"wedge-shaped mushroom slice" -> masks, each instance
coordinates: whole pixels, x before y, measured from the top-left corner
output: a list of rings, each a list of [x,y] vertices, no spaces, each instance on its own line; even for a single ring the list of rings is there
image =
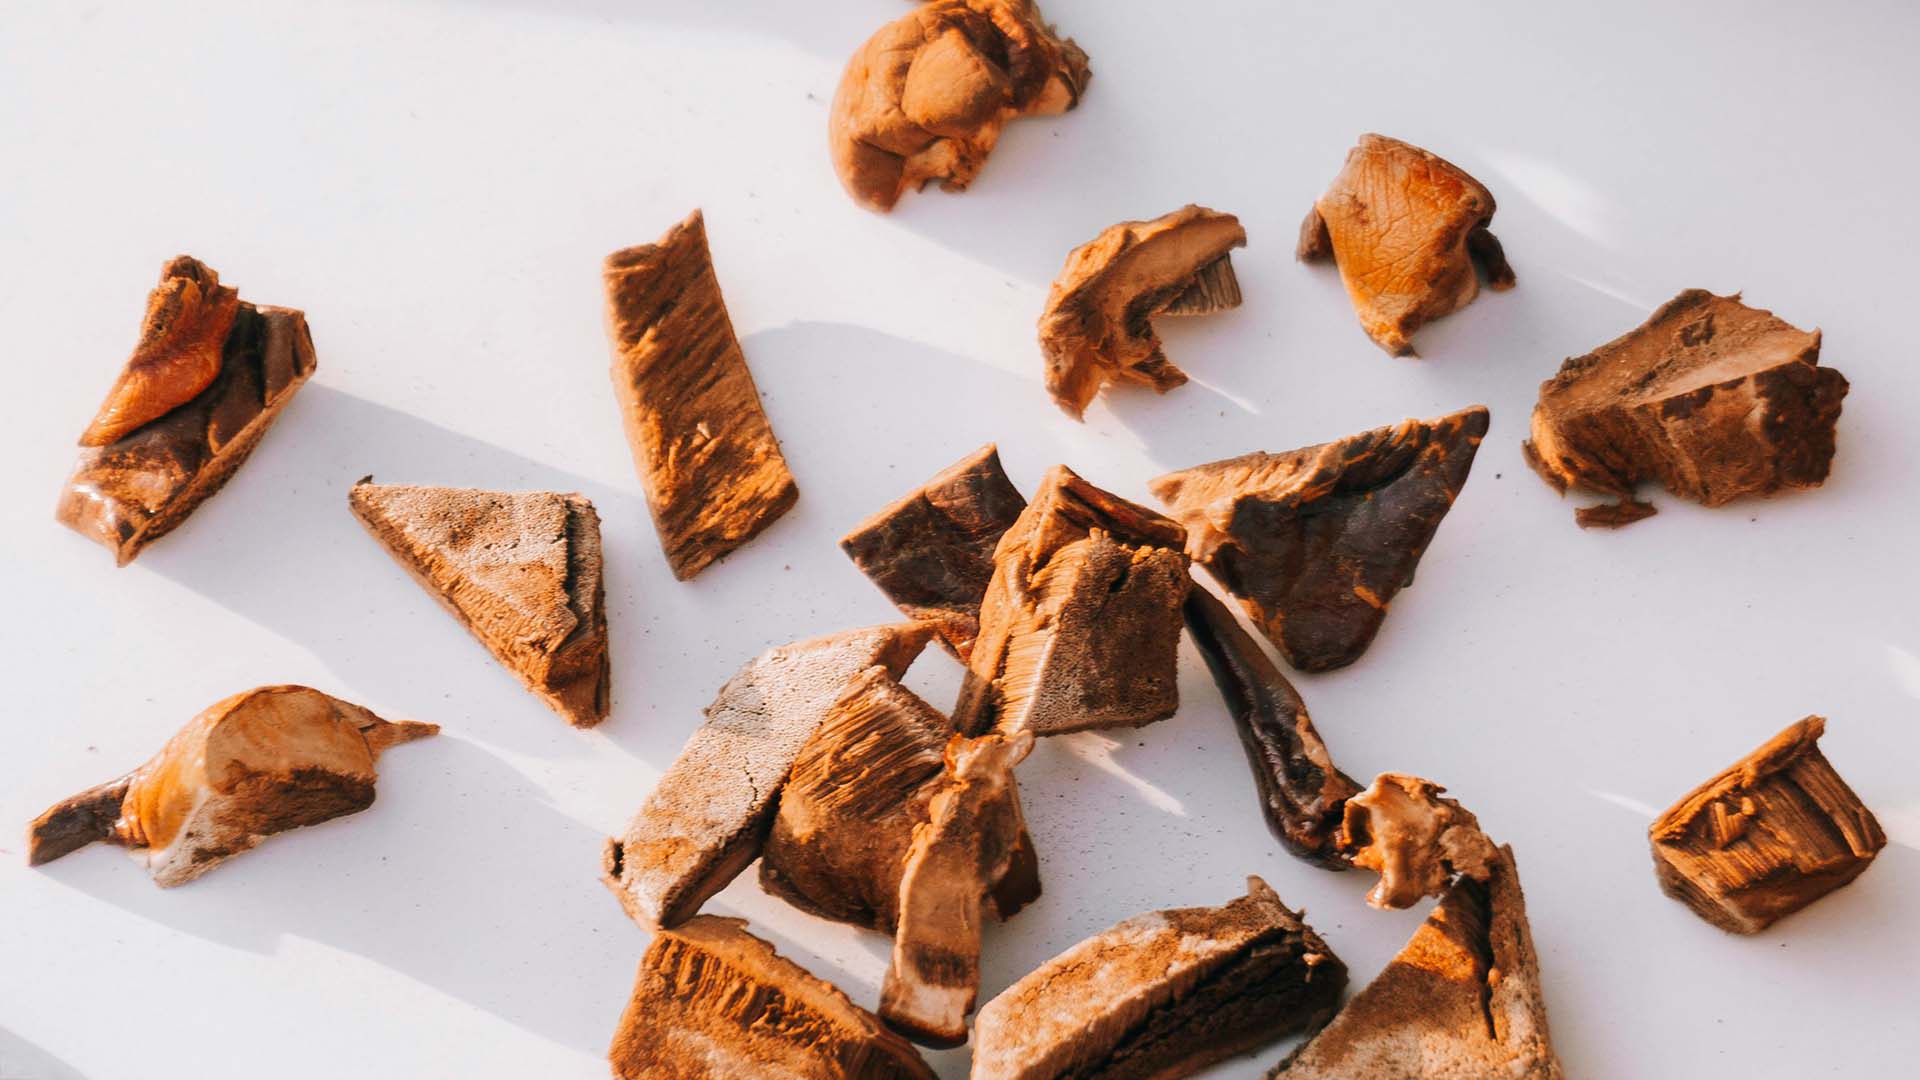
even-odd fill
[[[1392,772],[1378,775],[1369,789],[1346,800],[1340,844],[1356,866],[1380,872],[1381,878],[1366,900],[1376,908],[1408,908],[1425,896],[1442,896],[1457,874],[1486,881],[1499,863],[1499,854],[1491,840],[1481,831],[1475,816],[1456,801],[1439,797],[1446,789],[1422,778]]]
[[[623,249],[607,257],[603,272],[614,353],[612,377],[630,446],[661,545],[676,577],[684,581],[759,534],[794,505],[799,493],[765,413],[730,320],[710,256],[702,213],[697,209],[656,243]]]
[[[1153,481],[1149,488],[1174,511],[1187,530],[1189,554],[1236,596],[1293,667],[1310,673],[1342,667],[1359,658],[1373,640],[1397,591],[1411,584],[1417,564],[1464,483],[1489,422],[1488,410],[1478,406],[1434,420],[1412,421],[1281,454],[1257,452],[1168,474]]]
[[[1165,356],[1151,323],[1154,316],[1208,314],[1240,305],[1241,295],[1228,252],[1246,244],[1246,232],[1236,217],[1193,204],[1150,221],[1122,221],[1072,252],[1052,287],[1038,327],[1049,393],[1064,410],[1077,419],[1103,386],[1120,381],[1144,384],[1162,393],[1185,383],[1188,377]]]
[[[1347,969],[1312,929],[1258,877],[1248,878],[1248,895],[1220,907],[1167,910],[1131,918],[1069,949],[1014,984],[980,1009],[971,1075],[977,1080],[1025,1080],[1183,1077],[1249,1049],[1319,1026],[1334,1012],[1347,979]]]
[[[1655,508],[1633,497],[1638,484],[1655,481],[1675,495],[1715,508],[1739,497],[1819,486],[1827,478],[1835,448],[1835,427],[1850,384],[1837,370],[1819,366],[1820,331],[1804,332],[1735,296],[1723,297],[1693,288],[1663,305],[1641,326],[1586,355],[1566,360],[1556,376],[1542,384],[1525,450],[1529,463],[1548,483],[1563,493],[1570,487],[1618,497],[1620,502],[1577,509],[1576,521],[1583,526],[1621,526],[1653,514]]]
[[[98,840],[125,846],[141,858],[156,884],[168,888],[189,882],[227,858],[251,849],[272,834],[364,810],[375,801],[376,761],[388,747],[437,733],[436,724],[386,721],[359,706],[303,686],[281,685],[255,688],[221,700],[188,722],[150,761],[126,775],[55,804],[34,821],[29,828],[30,865],[42,865]]]
[[[180,255],[163,266],[159,285],[151,292],[138,344],[80,442],[83,448],[56,510],[57,520],[107,547],[124,567],[148,545],[179,526],[196,507],[219,490],[250,455],[266,431],[317,366],[304,314],[297,310],[259,306],[240,300],[235,289],[221,285],[216,272],[194,258]]]
[[[1649,830],[1656,873],[1662,888],[1712,924],[1734,933],[1753,934],[1857,878],[1888,841],[1877,819],[1833,768],[1817,745],[1825,729],[1825,719],[1812,715],[1788,727],[1745,758],[1699,787],[1656,819]]]
[[[700,915],[677,929],[657,932],[641,963],[631,999],[608,1052],[613,1075],[621,1080],[933,1080],[934,1074],[910,1045],[849,999],[845,993],[778,954],[773,946],[748,932],[742,920]]]
[[[622,837],[608,839],[603,858],[604,879],[634,920],[648,926],[672,927],[684,922],[758,856],[771,828],[778,798],[800,752],[856,678],[877,664],[897,679],[925,647],[932,630],[923,624],[907,623],[859,629],[773,648],[738,670],[705,710],[706,718],[644,802]]]
[[[1376,1078],[1422,1078],[1426,1080],[1559,1080],[1563,1075],[1551,1043],[1535,952],[1511,849],[1503,846],[1489,881],[1459,878],[1400,954],[1315,1037],[1269,1075],[1287,1080],[1372,1080]]]
[[[1346,870],[1349,858],[1337,849],[1346,801],[1362,788],[1334,765],[1298,693],[1223,603],[1198,586],[1191,588],[1184,607],[1187,628],[1226,701],[1252,768],[1263,812],[1274,835],[1295,855],[1332,870]]]
[[[931,0],[874,33],[848,61],[830,110],[829,139],[834,167],[845,189],[860,205],[888,212],[903,194],[937,180],[948,191],[964,190],[985,163],[1007,122],[1023,116],[1059,114],[1076,106],[1090,76],[1086,55],[1072,40],[1059,38],[1030,0]]]
[[[841,547],[870,579],[909,617],[935,623],[941,643],[965,663],[978,632],[979,609],[993,572],[993,554],[999,539],[1026,505],[1003,471],[995,445],[987,444],[930,479],[915,491],[868,518],[841,540]]]
[[[899,916],[890,966],[883,982],[880,1015],[895,1029],[933,1047],[957,1046],[967,1039],[966,1017],[971,1014],[978,994],[982,914],[991,911],[990,893],[1014,866],[1025,829],[1013,770],[1031,752],[1034,735],[1023,732],[1008,736],[990,734],[972,740],[958,735],[946,747],[942,784],[930,800],[926,822],[915,829],[899,886]]]
[[[1420,326],[1466,306],[1479,294],[1479,271],[1495,291],[1511,288],[1516,281],[1499,242],[1487,228],[1496,208],[1492,194],[1469,174],[1428,151],[1388,137],[1366,133],[1348,155],[1344,168],[1304,220],[1296,256],[1307,263],[1334,258],[1363,329],[1380,347],[1395,356],[1414,354],[1410,337]]]
[[[966,734],[1030,730],[1041,736],[1091,728],[1144,725],[1171,716],[1177,705],[1176,659],[1182,604],[1189,586],[1184,531],[1178,523],[1091,485],[1062,464],[1049,471],[1033,501],[1001,539],[995,554],[995,571],[982,606],[981,629],[952,718]]]
[[[510,493],[466,489],[374,484],[369,476],[350,489],[349,505],[360,521],[410,575],[441,602],[520,681],[574,727],[591,727],[605,719],[609,704],[609,662],[599,519],[591,502],[581,495],[540,492]]]
[[[897,921],[902,877],[917,827],[929,821],[929,804],[944,785],[946,747],[955,734],[951,721],[904,687],[881,665],[858,674],[797,754],[761,856],[761,887],[816,915],[892,934]],[[1039,895],[1038,878],[1022,823],[1015,842],[1026,858],[996,874],[992,882],[998,914],[1005,919]],[[1017,796],[1011,796],[1013,812],[1019,814]]]

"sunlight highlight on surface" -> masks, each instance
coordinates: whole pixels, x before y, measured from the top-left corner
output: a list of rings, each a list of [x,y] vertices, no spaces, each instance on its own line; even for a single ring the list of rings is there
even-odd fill
[[[1154,809],[1180,817],[1187,816],[1180,801],[1148,781],[1132,773],[1113,758],[1113,751],[1120,746],[1119,742],[1091,733],[1083,733],[1076,737],[1061,740],[1069,754],[1122,781],[1137,792]]]
[[[1898,645],[1889,643],[1886,647],[1889,663],[1895,682],[1908,696],[1920,699],[1920,656],[1916,656],[1913,652]]]
[[[1496,190],[1515,190],[1551,217],[1583,237],[1603,246],[1613,247],[1613,222],[1617,217],[1609,199],[1597,189],[1552,163],[1530,155],[1510,150],[1489,150],[1484,155],[1504,182],[1496,185]]]
[[[1625,795],[1593,789],[1588,789],[1587,793],[1607,803],[1623,808],[1649,820],[1658,815],[1659,811],[1644,802]]]

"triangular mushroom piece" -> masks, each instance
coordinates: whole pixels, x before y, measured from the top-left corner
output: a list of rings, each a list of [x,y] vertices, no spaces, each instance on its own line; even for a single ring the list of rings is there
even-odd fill
[[[915,1050],[832,984],[813,976],[751,933],[739,919],[698,916],[677,929],[657,932],[641,963],[629,1004],[619,1023],[608,1056],[617,1080],[933,1080],[934,1075]]]
[[[1328,1026],[1269,1075],[1276,1080],[1363,1080],[1418,1077],[1424,1080],[1560,1080],[1563,1074],[1551,1044],[1535,952],[1511,849],[1503,847],[1489,882],[1460,877],[1411,940],[1379,976],[1351,1000]]]
[[[772,648],[737,671],[705,710],[706,719],[656,785],[621,837],[608,839],[603,856],[604,881],[634,920],[648,926],[673,927],[685,921],[759,855],[772,826],[778,798],[800,753],[856,678],[877,665],[897,679],[923,650],[933,631],[927,624],[905,623],[865,628]]]
[[[702,213],[697,209],[655,243],[626,248],[606,257],[603,274],[614,353],[612,376],[630,446],[661,544],[675,576],[684,581],[756,536],[796,504],[799,492],[767,417],[729,317],[711,259]]]
[[[591,502],[581,495],[540,492],[508,493],[467,489],[373,484],[369,476],[350,489],[350,506],[369,531],[422,586],[440,600],[509,671],[573,726],[590,727],[605,719],[609,700],[609,672],[599,519]]]
[[[1343,169],[1304,220],[1296,256],[1307,263],[1335,258],[1350,299],[1365,331],[1379,346],[1395,356],[1413,354],[1410,337],[1420,326],[1468,305],[1479,293],[1479,271],[1495,291],[1511,288],[1516,281],[1499,242],[1487,228],[1496,208],[1492,194],[1470,175],[1435,154],[1395,139],[1367,133],[1348,155]]]
[[[1340,667],[1355,661],[1373,640],[1396,593],[1413,581],[1414,569],[1465,481],[1490,419],[1487,409],[1477,406],[1438,419],[1412,421],[1281,454],[1257,452],[1165,475],[1149,484],[1187,528],[1189,554],[1244,603],[1250,614],[1295,669],[1316,672]]]

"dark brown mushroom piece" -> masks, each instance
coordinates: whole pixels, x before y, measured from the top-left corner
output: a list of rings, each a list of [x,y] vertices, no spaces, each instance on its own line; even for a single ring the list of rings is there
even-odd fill
[[[1368,903],[1377,908],[1408,908],[1425,896],[1442,896],[1458,875],[1486,881],[1500,859],[1496,847],[1481,830],[1476,817],[1454,800],[1440,797],[1446,789],[1420,777],[1383,772],[1368,789],[1346,800],[1340,846],[1355,866],[1379,872],[1380,880],[1367,896]]]
[[[897,681],[884,666],[875,666],[855,678],[799,752],[781,793],[771,832],[762,851],[759,875],[762,888],[813,914],[891,934],[897,924],[902,878],[917,827],[929,821],[929,805],[945,782],[947,745],[956,733],[948,719]],[[1005,919],[1039,895],[1037,868],[1029,865],[1031,849],[1021,817],[1014,843],[1028,858],[1002,870],[989,882],[998,915]],[[1009,794],[1013,814],[1019,818],[1018,795]]]
[[[1516,279],[1500,244],[1488,228],[1496,208],[1492,194],[1469,174],[1429,151],[1378,134],[1365,134],[1348,155],[1343,169],[1304,220],[1296,256],[1307,263],[1334,259],[1363,330],[1382,348],[1394,356],[1414,355],[1411,336],[1419,327],[1468,305],[1478,295],[1481,276],[1496,292],[1513,287]]]
[[[906,623],[865,628],[777,647],[748,663],[729,680],[705,711],[705,721],[653,789],[621,837],[608,839],[603,856],[603,879],[631,917],[644,926],[670,928],[686,921],[758,856],[773,824],[778,798],[800,752],[856,678],[877,665],[897,679],[925,647],[932,630],[922,624]]]
[[[1275,1080],[1377,1080],[1424,1077],[1560,1080],[1564,1077],[1551,1041],[1535,950],[1511,848],[1502,847],[1486,882],[1462,876],[1447,891],[1438,906],[1386,969],[1348,1002],[1331,1023],[1268,1075]]]
[[[1059,37],[1030,0],[930,0],[877,31],[849,59],[829,111],[829,141],[834,167],[845,190],[861,205],[885,213],[907,192],[937,181],[948,191],[963,191],[984,165],[1007,122],[1025,116],[1060,114],[1076,106],[1090,76],[1086,55],[1072,40]]]
[[[608,1051],[612,1074],[620,1080],[709,1080],[764,1077],[785,1080],[934,1080],[934,1075],[910,1044],[852,1001],[837,987],[807,972],[747,930],[743,920],[699,915],[676,929],[657,932],[640,965],[633,992]]]
[[[1842,373],[1819,365],[1820,331],[1805,332],[1739,299],[1692,288],[1660,307],[1643,325],[1588,354],[1566,360],[1557,375],[1542,384],[1524,451],[1534,470],[1560,493],[1572,488],[1618,497],[1619,502],[1577,509],[1576,520],[1582,526],[1618,527],[1654,514],[1654,507],[1634,497],[1640,483],[1656,482],[1675,495],[1715,508],[1738,498],[1820,486],[1828,476],[1835,449],[1835,429],[1849,385]]]
[[[1075,945],[1010,986],[981,1009],[975,1029],[973,1080],[1093,1080],[1188,1076],[1224,1059],[1323,1024],[1334,1012],[1347,980],[1347,969],[1319,936],[1258,877],[1248,878],[1248,894],[1223,906],[1166,910],[1131,918]]]
[[[1293,668],[1309,672],[1331,670],[1356,661],[1375,637],[1397,592],[1411,584],[1418,563],[1465,482],[1490,420],[1487,409],[1477,406],[1433,420],[1412,421],[1281,454],[1257,452],[1168,474],[1149,485],[1187,529],[1188,553],[1236,597]]]
[[[1177,706],[1176,663],[1182,604],[1189,586],[1184,530],[1177,522],[1095,487],[1063,465],[1049,471],[1033,501],[1001,539],[995,555],[995,571],[981,609],[981,628],[952,717],[966,735],[1031,730],[1037,735],[1119,726],[1140,726],[1171,716]]]
[[[1185,624],[1229,708],[1252,770],[1263,812],[1273,834],[1292,854],[1328,869],[1345,870],[1350,862],[1337,846],[1347,799],[1361,791],[1359,784],[1335,767],[1300,695],[1222,602],[1198,586],[1191,589],[1184,605]]]
[[[1015,867],[1026,831],[1013,770],[1031,752],[1034,735],[1024,732],[1008,736],[991,734],[972,739],[957,735],[945,748],[942,780],[928,803],[926,821],[915,828],[899,882],[898,918],[890,965],[882,986],[880,1014],[889,1025],[919,1042],[938,1047],[958,1046],[967,1039],[966,1019],[973,1011],[980,981],[979,960],[983,916],[994,912],[992,893]]]
[[[795,505],[799,492],[767,417],[730,320],[712,263],[702,213],[697,209],[656,243],[628,248],[606,257],[603,273],[614,352],[612,378],[638,474],[663,550],[676,577],[685,581],[758,535]]]
[[[1187,382],[1187,376],[1166,357],[1151,322],[1158,315],[1205,315],[1239,306],[1241,295],[1228,252],[1246,244],[1246,233],[1236,216],[1192,205],[1152,220],[1119,222],[1072,252],[1052,287],[1039,323],[1039,337],[1046,364],[1046,385],[1055,402],[1077,420],[1102,388],[1117,381],[1145,385],[1163,393]]]
[[[1004,473],[995,445],[989,443],[928,480],[921,487],[868,518],[841,540],[841,547],[855,563],[908,617],[936,625],[941,643],[965,663],[978,632],[980,606],[993,572],[993,553],[1001,535],[1012,525],[1027,504]]]
[[[210,266],[182,255],[164,265],[159,284],[150,294],[138,344],[80,441],[81,453],[56,508],[56,520],[113,551],[118,565],[127,565],[147,546],[173,530],[229,480],[318,365],[303,312],[243,302]]]
[[[369,476],[350,488],[349,505],[356,516],[402,568],[454,615],[524,686],[575,727],[592,727],[606,718],[611,696],[600,523],[595,507],[582,495],[545,492],[499,492],[449,488],[374,484]]]
[[[188,722],[152,759],[129,774],[57,803],[29,826],[29,865],[43,865],[99,840],[122,846],[139,856],[156,884],[168,888],[191,881],[231,856],[248,851],[270,835],[368,809],[375,799],[376,761],[391,746],[436,734],[436,724],[386,721],[362,707],[301,685],[258,687],[223,699]]]
[[[1819,749],[1818,740],[1825,731],[1825,718],[1810,716],[1792,725],[1734,765],[1712,778],[1657,818],[1648,829],[1655,868],[1662,889],[1714,925],[1733,933],[1753,934],[1854,880],[1869,866],[1888,840],[1877,820]]]

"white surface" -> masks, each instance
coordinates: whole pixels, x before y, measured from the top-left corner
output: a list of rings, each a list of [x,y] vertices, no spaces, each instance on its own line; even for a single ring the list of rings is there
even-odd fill
[[[893,615],[834,545],[845,527],[990,438],[1023,488],[1058,460],[1136,499],[1158,472],[1256,448],[1279,450],[1484,401],[1495,419],[1468,486],[1370,653],[1348,671],[1298,681],[1339,761],[1355,775],[1404,769],[1444,781],[1519,855],[1560,1053],[1575,1078],[1890,1076],[1911,1070],[1920,826],[1916,553],[1913,301],[1916,11],[1903,5],[1286,5],[1052,0],[1048,12],[1090,52],[1096,76],[1078,113],[1015,125],[971,193],[910,196],[889,218],[858,211],[840,192],[824,152],[825,107],[848,53],[900,2],[241,3],[8,4],[0,19],[0,330],[7,375],[0,638],[7,692],[0,776],[0,1077],[544,1077],[604,1075],[603,1053],[646,941],[595,879],[602,836],[621,827],[727,674],[767,645]],[[1826,334],[1824,359],[1852,378],[1834,477],[1822,491],[1708,512],[1657,495],[1661,515],[1618,534],[1582,533],[1518,453],[1537,382],[1688,285],[1731,291]],[[1326,874],[1287,857],[1267,835],[1233,731],[1196,656],[1183,644],[1182,712],[1142,732],[1047,741],[1022,771],[1047,896],[987,941],[985,994],[1118,918],[1156,907],[1225,901],[1259,872],[1322,931],[1364,984],[1424,915],[1366,910],[1364,876]],[[127,570],[49,518],[77,436],[126,354],[160,262],[182,250],[204,257],[249,298],[309,312],[321,370],[228,488]],[[606,379],[598,259],[655,236],[694,205],[704,206],[729,306],[804,493],[795,513],[690,585],[671,580],[645,515]],[[446,735],[390,754],[373,810],[273,840],[183,890],[157,891],[130,858],[101,846],[29,872],[18,829],[49,802],[136,765],[199,708],[244,686],[304,681],[394,716],[439,721]],[[525,693],[365,536],[346,510],[346,486],[367,472],[389,481],[585,491],[604,517],[614,657],[614,716],[599,732],[574,733]],[[1814,710],[1832,717],[1825,748],[1893,838],[1861,881],[1753,940],[1724,936],[1657,892],[1642,835],[1648,816],[1791,721]],[[1422,361],[1389,360],[1362,336],[1333,273],[1292,262],[1296,223],[1362,130],[1390,132],[1446,155],[1491,186],[1519,284],[1421,332]],[[1117,219],[1162,213],[1190,200],[1238,212],[1249,228],[1243,311],[1166,328],[1170,353],[1195,381],[1172,394],[1116,393],[1075,425],[1045,400],[1032,326],[1065,252]],[[871,1006],[886,944],[761,896],[750,873],[714,902]],[[958,669],[930,651],[911,681],[945,705]],[[1256,1077],[1276,1048],[1216,1073]]]

